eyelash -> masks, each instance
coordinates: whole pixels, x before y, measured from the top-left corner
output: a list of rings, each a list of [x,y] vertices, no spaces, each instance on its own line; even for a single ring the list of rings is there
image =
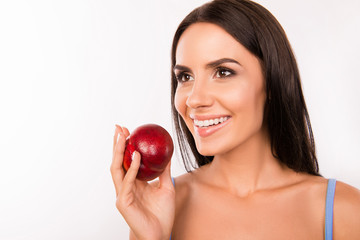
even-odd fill
[[[216,75],[218,75],[218,73],[222,71],[227,72],[229,72],[229,74],[225,76],[221,77],[219,75],[219,78],[223,78],[230,77],[235,74],[235,71],[232,70],[228,68],[222,67],[218,67],[216,70]]]
[[[189,80],[185,81],[181,79],[185,76],[191,77],[191,75],[190,75],[185,72],[181,72],[177,74],[176,75],[176,80],[179,82],[186,82]]]
[[[218,78],[225,78],[233,76],[235,73],[236,72],[228,68],[223,67],[219,67],[217,68],[216,69],[215,76]],[[185,80],[185,81],[181,79],[185,76],[187,77],[191,77],[191,75],[190,75],[185,72],[181,72],[177,74],[175,75],[177,76],[175,76],[178,82],[186,82],[190,80]],[[223,71],[224,72],[229,72],[228,75],[221,77],[222,76],[217,77],[217,75],[221,72]]]

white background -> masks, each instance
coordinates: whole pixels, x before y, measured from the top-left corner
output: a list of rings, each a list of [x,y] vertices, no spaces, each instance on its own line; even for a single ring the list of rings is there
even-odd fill
[[[112,145],[115,123],[126,126],[131,130],[140,125],[150,122],[160,124],[172,133],[170,109],[170,48],[173,35],[180,21],[194,8],[206,2],[190,0],[123,1],[107,0],[19,1],[0,1],[0,240],[91,239],[128,239],[128,227],[115,207],[115,196],[109,169],[112,156]],[[359,74],[360,62],[360,2],[356,0],[335,1],[331,0],[262,0],[257,1],[269,9],[278,19],[287,33],[297,58],[303,82],[303,88],[313,127],[321,173],[328,178],[332,177],[359,188],[360,118]],[[175,156],[172,166],[172,175],[176,176],[185,172],[180,160]]]

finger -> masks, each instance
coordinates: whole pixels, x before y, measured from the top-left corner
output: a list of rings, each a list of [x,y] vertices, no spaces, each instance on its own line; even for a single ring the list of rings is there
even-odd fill
[[[121,127],[119,125],[115,124],[116,128],[115,127],[115,132],[113,142],[113,155],[114,153],[116,144],[118,140],[118,136],[119,132],[123,132]]]
[[[125,147],[125,137],[121,130],[118,134],[118,140],[114,151],[112,163],[110,168],[112,177],[116,192],[116,195],[118,195],[119,189],[124,177],[124,171],[122,166],[124,153]]]
[[[130,134],[129,130],[125,127],[122,127],[123,132],[126,138],[130,135]]]
[[[116,125],[115,124],[116,128],[115,126],[115,131],[113,139],[113,154],[114,152],[117,140],[118,134],[118,129]]]
[[[122,190],[125,195],[130,192],[133,187],[133,186],[135,183],[136,177],[140,166],[141,158],[140,153],[136,151],[134,151],[132,157],[132,161],[128,170],[127,173],[126,173],[122,183]]]
[[[173,188],[173,184],[171,178],[171,162],[170,160],[166,167],[163,173],[159,176],[160,188],[162,187]]]

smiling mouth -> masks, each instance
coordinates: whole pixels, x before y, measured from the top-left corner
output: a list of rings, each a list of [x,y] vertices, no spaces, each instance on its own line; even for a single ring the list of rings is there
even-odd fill
[[[204,128],[217,125],[222,123],[229,119],[230,117],[226,116],[228,117],[223,117],[211,119],[205,120],[194,120],[194,125],[199,128]]]
[[[195,134],[202,138],[205,138],[210,136],[216,132],[220,131],[220,129],[222,129],[227,125],[228,125],[231,119],[231,116],[215,117],[206,119],[203,117],[198,116],[200,117],[194,117],[193,119]],[[199,118],[201,119],[203,120],[199,120]]]

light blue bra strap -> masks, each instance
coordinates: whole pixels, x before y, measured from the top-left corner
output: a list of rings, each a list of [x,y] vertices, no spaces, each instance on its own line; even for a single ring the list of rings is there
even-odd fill
[[[327,192],[326,199],[325,219],[325,240],[332,240],[333,230],[333,211],[334,199],[336,183],[336,179],[329,179],[328,182]]]
[[[175,187],[175,182],[173,177],[171,177],[172,182]],[[170,235],[170,240],[171,240],[171,236]]]

